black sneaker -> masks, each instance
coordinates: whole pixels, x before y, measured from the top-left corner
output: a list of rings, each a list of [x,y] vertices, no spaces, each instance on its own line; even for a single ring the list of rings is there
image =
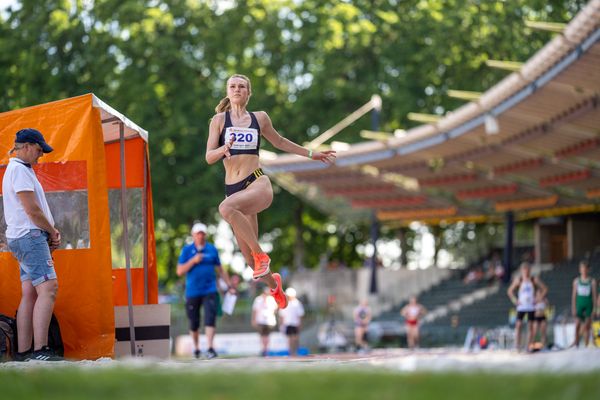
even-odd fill
[[[194,357],[197,359],[199,359],[201,355],[201,351],[199,350],[195,350],[194,353]]]
[[[33,351],[31,348],[30,349],[22,353],[16,352],[14,356],[14,361],[21,362],[28,361],[32,355]]]
[[[34,351],[26,360],[39,361],[63,361],[64,358],[56,355],[54,351],[48,346],[44,346],[39,350]]]
[[[206,355],[207,359],[213,359],[217,357],[218,357],[218,355],[213,348],[209,348]]]

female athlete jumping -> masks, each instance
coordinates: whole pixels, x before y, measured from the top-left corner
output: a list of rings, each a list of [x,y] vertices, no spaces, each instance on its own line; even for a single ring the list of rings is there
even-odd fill
[[[279,308],[286,308],[287,300],[282,288],[280,274],[270,272],[270,258],[261,248],[258,241],[258,229],[257,214],[270,206],[273,196],[270,179],[264,174],[259,165],[259,149],[262,136],[268,140],[273,146],[282,151],[308,157],[329,164],[335,161],[336,155],[334,151],[314,152],[298,145],[283,137],[275,130],[269,117],[265,111],[247,112],[246,107],[252,93],[250,80],[244,75],[234,74],[227,80],[227,96],[220,101],[215,110],[217,114],[211,119],[205,160],[211,165],[222,159],[225,169],[225,187],[226,197],[219,206],[220,215],[231,225],[241,251],[247,263],[254,270],[253,279],[262,279],[271,289],[271,293],[277,302]]]

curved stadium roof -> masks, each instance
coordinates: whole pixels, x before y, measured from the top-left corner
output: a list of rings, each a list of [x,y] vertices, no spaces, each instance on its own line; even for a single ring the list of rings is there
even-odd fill
[[[600,0],[592,0],[568,25],[562,34],[558,35],[515,72],[484,93],[477,101],[466,104],[435,123],[420,126],[408,131],[404,137],[381,142],[374,141],[355,144],[347,151],[338,153],[337,165],[328,166],[293,155],[282,155],[275,158],[261,160],[266,170],[283,187],[307,199],[326,211],[341,215],[367,215],[374,209],[379,220],[407,222],[418,220],[433,222],[441,220],[484,220],[507,211],[514,211],[520,219],[600,210]],[[499,125],[499,133],[492,135],[486,134],[486,120]]]

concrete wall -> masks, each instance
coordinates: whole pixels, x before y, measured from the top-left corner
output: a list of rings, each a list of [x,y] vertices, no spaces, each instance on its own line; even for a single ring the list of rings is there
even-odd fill
[[[294,273],[289,284],[296,289],[299,296],[305,296],[313,307],[326,308],[328,296],[335,296],[336,308],[342,312],[345,317],[351,317],[352,311],[359,301],[365,298],[368,299],[374,315],[390,309],[395,305],[433,286],[450,275],[450,271],[446,269],[430,268],[423,270],[393,270],[381,269],[377,270],[378,293],[373,296],[369,294],[371,271],[368,267],[357,270],[344,269],[329,271],[304,271]]]
[[[553,249],[552,246],[557,244],[553,243],[553,238],[567,233],[567,229],[564,220],[559,218],[554,219],[550,218],[538,220],[534,226],[535,256],[535,264],[552,263],[552,254],[559,249]],[[566,253],[563,257],[567,257]]]
[[[569,218],[567,222],[568,244],[568,250],[569,258],[581,258],[585,256],[596,247],[600,245],[600,218],[594,215],[586,215],[584,216],[573,216]]]
[[[550,226],[540,224],[537,221],[534,227],[535,253],[535,263],[539,264],[544,263],[550,263],[550,250],[551,244],[550,240],[552,227]]]
[[[536,263],[543,263],[558,262],[563,260],[552,260],[552,254],[556,258],[561,252],[558,246],[562,245],[559,239],[562,234],[566,241],[566,250],[563,258],[582,258],[597,247],[600,247],[600,214],[582,214],[567,217],[545,218],[536,221],[534,228],[535,252],[535,259]]]

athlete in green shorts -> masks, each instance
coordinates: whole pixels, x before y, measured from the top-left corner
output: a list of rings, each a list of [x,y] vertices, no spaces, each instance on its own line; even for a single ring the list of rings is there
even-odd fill
[[[578,346],[582,334],[587,348],[589,344],[591,329],[591,320],[596,302],[597,296],[597,287],[596,280],[589,276],[589,266],[587,261],[580,261],[579,268],[580,275],[573,280],[572,303],[572,311],[573,315],[576,319],[576,325],[575,340],[572,346]]]

